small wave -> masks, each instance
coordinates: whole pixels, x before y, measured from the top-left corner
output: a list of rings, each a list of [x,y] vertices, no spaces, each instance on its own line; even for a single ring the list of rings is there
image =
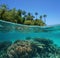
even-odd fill
[[[12,29],[11,30],[23,31],[27,32],[31,31],[29,32],[38,32],[36,33],[43,32],[49,32],[60,31],[60,25],[56,25],[48,26],[33,26],[20,24],[9,22],[1,20],[0,21],[0,29],[4,28],[5,30],[9,29],[8,30]]]

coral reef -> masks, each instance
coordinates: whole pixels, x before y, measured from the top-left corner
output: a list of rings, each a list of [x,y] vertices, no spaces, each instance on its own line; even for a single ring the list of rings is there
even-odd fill
[[[12,45],[11,42],[5,42],[0,44],[0,52],[1,50],[0,54],[0,58],[60,58],[60,47],[59,47],[55,44],[54,43],[52,40],[46,39],[42,38],[44,39],[40,38],[34,38],[34,40],[30,40],[30,36],[29,38],[28,36],[29,40],[28,39],[24,40],[16,40]],[[2,45],[3,45],[3,46],[2,47]]]
[[[3,41],[5,42],[0,42],[0,58],[8,58],[7,51],[8,47],[13,43],[10,41]]]
[[[28,41],[22,40],[24,41],[20,40],[16,40],[18,41],[15,41],[13,45],[12,45],[8,48],[7,53],[9,57],[10,58],[33,58],[31,57],[35,56],[36,53],[35,48],[32,47],[30,42]]]

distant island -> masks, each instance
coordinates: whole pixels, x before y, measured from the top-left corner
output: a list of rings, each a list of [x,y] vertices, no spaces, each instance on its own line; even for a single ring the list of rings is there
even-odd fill
[[[16,8],[10,9],[4,3],[3,5],[0,5],[0,20],[9,21],[10,22],[18,23],[18,24],[24,24],[24,25],[38,25],[38,26],[45,26],[46,25],[46,17],[48,16],[45,14],[44,15],[40,15],[40,17],[38,19],[37,16],[38,16],[38,13],[37,12],[35,12],[35,16],[32,15],[30,12],[26,13],[26,11],[19,9],[17,11]],[[36,16],[36,17],[35,16]],[[43,19],[44,18],[44,19]]]

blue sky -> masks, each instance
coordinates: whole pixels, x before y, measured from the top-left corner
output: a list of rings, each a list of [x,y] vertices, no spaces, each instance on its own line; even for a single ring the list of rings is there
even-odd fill
[[[0,4],[7,4],[9,8],[13,8],[25,10],[27,12],[31,12],[33,14],[36,12],[38,12],[39,15],[47,14],[47,18],[46,21],[47,25],[49,25],[60,24],[60,0],[0,0]],[[38,15],[38,17],[39,17],[39,16]]]

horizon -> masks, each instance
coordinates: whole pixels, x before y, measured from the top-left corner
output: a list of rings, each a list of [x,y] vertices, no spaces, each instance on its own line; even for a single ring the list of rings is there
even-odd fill
[[[33,1],[29,0],[31,1],[27,0],[23,0],[21,1],[17,0],[19,1],[13,0],[8,1],[10,0],[6,1],[8,0],[0,0],[0,6],[2,4],[6,4],[11,10],[13,8],[25,10],[27,12],[31,12],[34,16],[35,12],[38,12],[38,18],[40,14],[41,15],[46,14],[47,15],[46,22],[47,25],[53,25],[60,24],[60,17],[59,13],[60,9],[59,7],[60,3],[59,4],[60,1],[58,0],[52,0],[54,1],[50,0],[49,1],[47,0],[42,1],[44,0],[36,0],[38,1],[31,0]],[[26,1],[27,1],[27,2],[26,3]]]

